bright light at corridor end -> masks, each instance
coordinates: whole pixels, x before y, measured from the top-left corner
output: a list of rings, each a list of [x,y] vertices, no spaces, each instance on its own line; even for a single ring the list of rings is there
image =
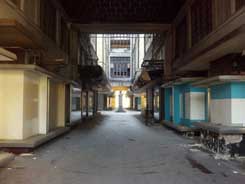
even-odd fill
[[[130,99],[127,95],[127,91],[123,90],[122,92],[121,90],[122,96],[123,108],[128,109],[126,108],[130,108]],[[116,109],[117,108],[119,108],[119,99],[120,91],[114,91],[115,97],[116,102],[115,100]]]

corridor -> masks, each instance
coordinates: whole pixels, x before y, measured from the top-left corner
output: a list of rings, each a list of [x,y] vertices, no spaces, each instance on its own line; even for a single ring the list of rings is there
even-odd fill
[[[245,182],[245,176],[236,164],[230,161],[215,160],[213,157],[197,148],[194,140],[177,135],[173,132],[159,125],[146,126],[137,112],[118,113],[112,112],[103,112],[97,119],[83,124],[73,130],[69,133],[36,150],[33,154],[27,155],[20,155],[6,168],[0,169],[0,183],[5,184],[98,184],[169,184],[178,183],[185,184],[220,183],[227,184],[234,183],[239,184]]]

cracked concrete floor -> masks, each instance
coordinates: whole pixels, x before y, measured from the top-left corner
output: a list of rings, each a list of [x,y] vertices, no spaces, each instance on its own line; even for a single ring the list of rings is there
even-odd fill
[[[244,183],[245,177],[236,165],[228,161],[216,160],[208,154],[196,149],[192,149],[190,145],[196,142],[178,135],[160,126],[145,126],[139,117],[139,113],[131,112],[125,113],[105,112],[100,118],[75,129],[68,134],[45,145],[34,152],[33,155],[19,156],[6,168],[0,169],[0,184],[103,184],[180,184],[210,184],[214,183],[227,184],[233,183],[240,184]]]

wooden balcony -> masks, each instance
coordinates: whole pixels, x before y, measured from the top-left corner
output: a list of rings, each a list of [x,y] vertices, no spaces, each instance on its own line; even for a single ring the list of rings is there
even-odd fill
[[[210,62],[215,60],[225,55],[232,53],[240,53],[244,51],[245,45],[245,6],[234,14],[225,22],[221,25],[215,29],[203,39],[191,48],[187,50],[185,54],[174,61],[173,65],[174,71],[191,71],[208,70]]]

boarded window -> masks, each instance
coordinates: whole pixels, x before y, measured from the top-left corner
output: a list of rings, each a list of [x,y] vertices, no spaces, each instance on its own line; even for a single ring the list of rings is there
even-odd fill
[[[216,24],[214,25],[218,26],[225,22],[231,15],[231,1],[229,0],[216,0],[215,13],[216,11]]]
[[[181,56],[186,52],[187,48],[187,25],[186,16],[179,24],[178,26],[177,24],[176,31],[176,58],[180,57]]]
[[[55,41],[56,39],[56,10],[51,1],[47,0],[41,0],[41,9],[40,13],[41,21],[41,28],[43,31],[45,33],[52,39]]]
[[[24,11],[26,16],[34,21],[35,21],[36,17],[37,3],[37,1],[35,0],[25,0],[24,3]]]
[[[238,10],[245,6],[245,0],[236,0],[236,10]]]
[[[194,45],[197,43],[212,31],[212,0],[197,0],[192,4],[191,9],[191,16],[192,40],[192,45]]]
[[[69,36],[69,30],[65,21],[62,17],[61,20],[61,32],[60,37],[61,49],[62,49],[67,52],[69,52],[69,39],[70,41]]]

